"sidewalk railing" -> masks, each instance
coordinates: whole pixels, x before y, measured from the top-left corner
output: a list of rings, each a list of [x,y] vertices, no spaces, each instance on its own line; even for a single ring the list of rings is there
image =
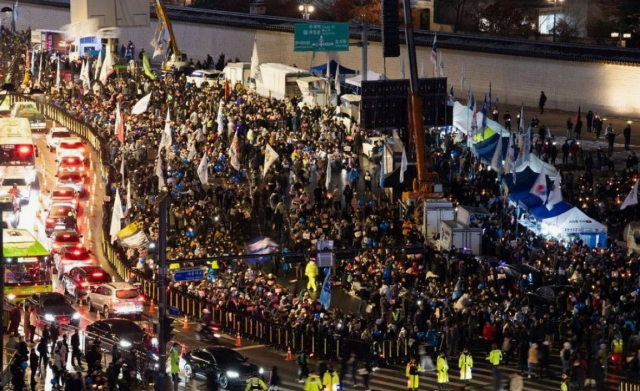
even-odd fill
[[[221,323],[225,331],[233,335],[239,333],[242,337],[258,343],[268,345],[285,352],[290,349],[294,352],[305,351],[319,358],[334,358],[356,352],[360,359],[368,360],[373,358],[374,353],[383,355],[385,360],[390,363],[404,363],[411,350],[405,340],[389,340],[370,342],[355,338],[347,338],[340,334],[329,334],[321,332],[313,332],[297,327],[292,327],[267,319],[258,318],[248,313],[222,308],[213,308],[207,299],[174,289],[169,289],[167,293],[167,305],[178,308],[182,313],[193,319],[201,318],[204,308],[209,308],[214,315],[215,321]],[[101,178],[109,178],[112,167],[103,160],[108,154],[108,140],[102,137],[99,131],[88,124],[76,118],[65,110],[43,101],[35,100],[27,96],[11,94],[11,102],[28,101],[35,102],[40,112],[49,118],[59,123],[87,141],[97,152],[100,158],[99,167]],[[116,248],[110,243],[110,239],[103,230],[101,241],[103,252],[107,260],[121,279],[128,281],[133,277],[141,286],[143,293],[155,301],[159,301],[159,289],[154,281],[144,277],[121,259]]]

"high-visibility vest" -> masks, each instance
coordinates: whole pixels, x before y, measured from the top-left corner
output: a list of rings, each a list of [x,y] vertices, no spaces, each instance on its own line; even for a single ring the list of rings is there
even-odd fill
[[[621,354],[623,351],[623,341],[619,339],[615,339],[612,341],[613,353]]]
[[[496,349],[491,351],[488,358],[487,358],[491,364],[495,366],[499,365],[502,359],[502,353],[501,351]]]

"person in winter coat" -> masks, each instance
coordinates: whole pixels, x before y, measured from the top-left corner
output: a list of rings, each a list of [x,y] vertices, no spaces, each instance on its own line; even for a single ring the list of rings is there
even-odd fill
[[[443,391],[446,387],[446,384],[449,382],[448,371],[449,370],[448,363],[445,356],[445,352],[441,351],[437,359],[436,370],[437,368],[437,375],[438,389]]]
[[[358,370],[363,382],[363,386],[365,390],[366,391],[371,391],[369,384],[369,379],[370,375],[373,371],[370,363],[367,361],[364,366]]]
[[[317,291],[316,281],[318,274],[318,268],[316,264],[313,260],[310,260],[307,264],[305,270],[305,274],[308,278],[309,280],[307,285],[307,289],[311,291]]]
[[[31,375],[30,380],[31,390],[34,391],[36,387],[37,382],[36,381],[36,375],[38,370],[39,358],[38,356],[35,348],[32,348],[29,357],[29,366],[31,370]]]
[[[312,373],[306,378],[304,387],[304,391],[321,391],[323,386],[321,381],[317,373]]]
[[[529,348],[528,355],[528,367],[529,371],[528,374],[528,378],[532,378],[532,376],[535,377],[539,362],[538,350],[538,346],[536,343],[532,343]]]
[[[331,365],[330,365],[325,373],[324,373],[322,382],[324,387],[325,387],[325,391],[339,391],[340,381],[338,374]]]
[[[272,366],[271,372],[269,380],[269,391],[278,391],[278,388],[281,382],[281,380],[276,366]]]
[[[458,365],[460,370],[460,378],[465,384],[469,384],[470,380],[472,379],[473,359],[467,348],[464,348],[463,352],[460,356]]]
[[[509,376],[510,378],[509,391],[522,391],[523,389],[523,379],[521,375],[517,373],[513,373]]]
[[[408,388],[410,390],[417,390],[419,386],[419,377],[421,370],[420,364],[416,362],[415,358],[411,358],[410,362],[406,365],[406,373]]]
[[[298,367],[298,373],[299,377],[298,379],[298,383],[304,383],[304,378],[308,376],[309,372],[307,355],[306,354],[304,350],[299,353],[299,354],[296,359],[296,360]]]

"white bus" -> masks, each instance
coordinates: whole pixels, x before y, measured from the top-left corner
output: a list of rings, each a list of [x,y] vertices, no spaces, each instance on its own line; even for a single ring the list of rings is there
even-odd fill
[[[0,177],[20,175],[24,176],[26,184],[33,184],[36,179],[35,159],[37,155],[37,150],[36,145],[32,136],[29,120],[25,118],[0,118]]]

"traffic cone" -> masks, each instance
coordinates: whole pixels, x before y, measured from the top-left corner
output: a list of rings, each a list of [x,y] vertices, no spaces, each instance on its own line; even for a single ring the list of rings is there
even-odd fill
[[[154,301],[155,300],[151,299],[149,312],[152,313],[154,313],[156,311],[155,308]]]
[[[101,319],[100,311],[98,309],[96,312],[96,321],[100,321]]]
[[[188,321],[188,317],[189,316],[185,315],[184,320],[184,324],[183,328],[184,330],[188,330],[189,328]]]
[[[286,361],[292,361],[293,359],[291,349],[291,347],[289,347],[287,353],[286,357]]]
[[[236,335],[236,339],[235,346],[237,347],[241,347],[242,345],[241,334],[240,336],[239,330]]]

